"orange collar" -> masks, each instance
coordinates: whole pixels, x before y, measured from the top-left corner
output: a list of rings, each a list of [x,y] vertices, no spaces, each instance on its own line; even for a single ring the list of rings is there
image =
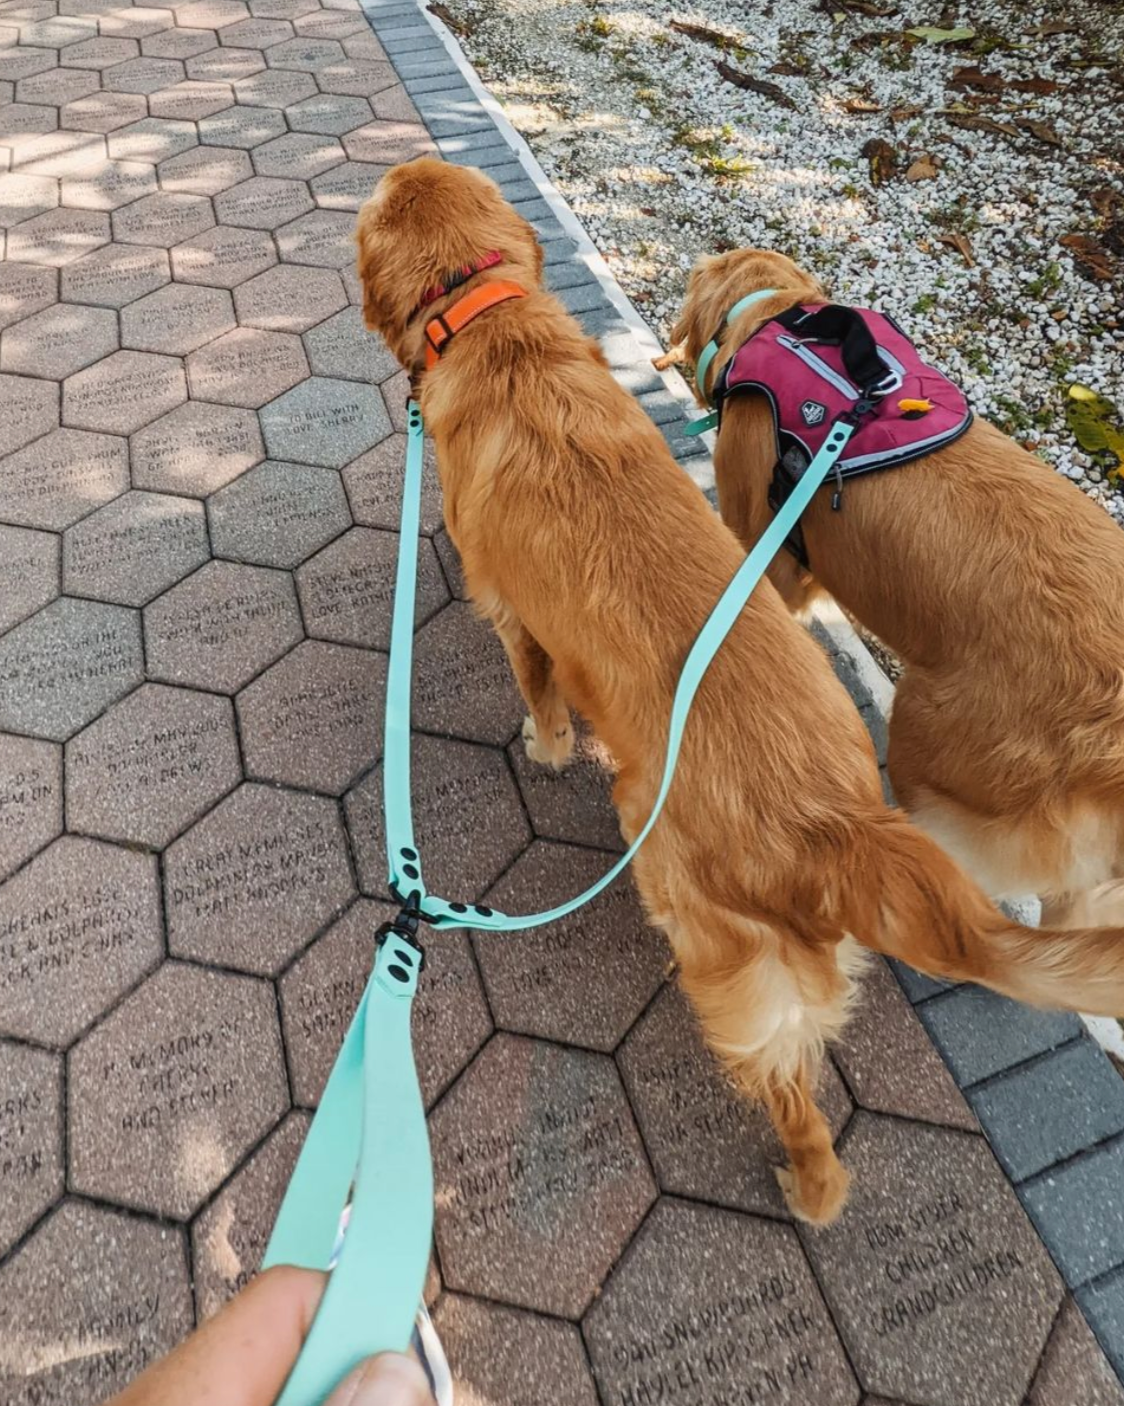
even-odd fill
[[[478,315],[489,308],[508,300],[527,296],[526,290],[513,282],[495,281],[479,286],[455,303],[446,313],[431,320],[425,327],[426,347],[426,370],[432,369],[454,335]]]

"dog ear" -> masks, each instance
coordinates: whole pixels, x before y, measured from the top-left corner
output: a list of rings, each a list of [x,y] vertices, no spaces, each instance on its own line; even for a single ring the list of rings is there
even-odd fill
[[[386,330],[390,309],[386,302],[378,297],[376,290],[377,268],[377,255],[376,214],[365,205],[360,209],[357,226],[356,239],[358,249],[357,268],[363,292],[363,311],[365,324],[369,330],[381,332]]]

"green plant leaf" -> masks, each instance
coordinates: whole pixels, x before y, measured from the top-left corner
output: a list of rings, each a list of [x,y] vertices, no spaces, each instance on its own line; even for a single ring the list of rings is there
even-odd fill
[[[1088,387],[1079,384],[1069,386],[1067,405],[1067,422],[1079,446],[1088,453],[1112,452],[1117,460],[1117,472],[1124,467],[1124,432],[1118,412],[1111,402]]]
[[[975,30],[970,28],[943,29],[929,26],[920,26],[909,29],[905,33],[930,43],[935,44],[961,42],[975,38]]]

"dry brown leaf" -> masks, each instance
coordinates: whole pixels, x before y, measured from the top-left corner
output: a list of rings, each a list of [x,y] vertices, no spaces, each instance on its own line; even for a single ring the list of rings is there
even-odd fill
[[[1061,85],[1055,81],[1039,77],[1027,79],[1015,80],[1008,82],[1007,87],[1013,90],[1043,96],[1052,94],[1060,90]]]
[[[1019,133],[1017,128],[1011,124],[998,122],[986,117],[973,115],[949,114],[947,119],[954,125],[964,129],[981,131],[995,135],[1002,135],[1010,137],[1017,137]]]
[[[1027,34],[1033,37],[1046,37],[1068,33],[1076,32],[1077,26],[1071,21],[1065,20],[1050,21],[1027,30]]]
[[[1059,148],[1064,145],[1057,133],[1046,123],[1029,119],[1021,118],[1018,120],[1018,126],[1032,135],[1039,141]]]
[[[958,251],[969,267],[973,267],[975,263],[971,244],[966,235],[958,232],[948,232],[939,236],[939,242]]]
[[[1113,262],[1108,253],[1095,238],[1086,234],[1073,233],[1060,238],[1059,243],[1070,250],[1079,268],[1098,279],[1105,280],[1112,278],[1114,270]]]
[[[474,31],[472,26],[456,18],[446,5],[434,0],[434,2],[426,5],[427,10],[441,20],[450,31],[460,36],[465,37],[471,36]]]
[[[894,122],[909,120],[917,116],[924,110],[922,106],[907,106],[897,107],[891,110],[890,116]]]
[[[843,109],[850,114],[862,114],[877,113],[881,111],[880,105],[869,98],[857,97],[846,100],[843,104]]]
[[[986,73],[978,66],[962,66],[955,70],[950,81],[953,88],[963,91],[968,89],[989,92],[1000,92],[1004,86],[1004,81],[1000,75],[992,73]]]
[[[722,79],[744,90],[750,91],[769,98],[780,106],[796,111],[796,104],[778,85],[764,80],[759,80],[736,69],[721,59],[715,65]]]
[[[914,183],[926,180],[935,179],[939,173],[939,169],[933,162],[930,156],[924,155],[913,162],[905,173],[905,180]]]
[[[869,159],[871,181],[876,187],[884,184],[896,175],[898,163],[898,153],[890,143],[881,138],[873,138],[863,145],[861,154]]]
[[[786,60],[773,65],[767,70],[771,73],[783,76],[808,77],[808,66],[803,66]]]
[[[1114,254],[1124,257],[1124,196],[1116,189],[1106,184],[1095,188],[1089,192],[1089,200],[1099,220],[1099,233],[1102,243]]]
[[[669,28],[678,33],[722,49],[738,46],[739,41],[733,37],[727,35],[707,26],[672,19],[669,23]]]

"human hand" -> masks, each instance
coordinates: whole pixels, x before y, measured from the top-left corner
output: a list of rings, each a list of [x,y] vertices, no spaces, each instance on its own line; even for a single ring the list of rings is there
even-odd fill
[[[322,1274],[288,1267],[267,1270],[166,1357],[151,1366],[107,1406],[242,1406],[274,1406],[309,1330],[326,1281]],[[411,1357],[383,1354],[360,1365],[334,1391],[325,1406],[434,1406],[423,1371]]]

